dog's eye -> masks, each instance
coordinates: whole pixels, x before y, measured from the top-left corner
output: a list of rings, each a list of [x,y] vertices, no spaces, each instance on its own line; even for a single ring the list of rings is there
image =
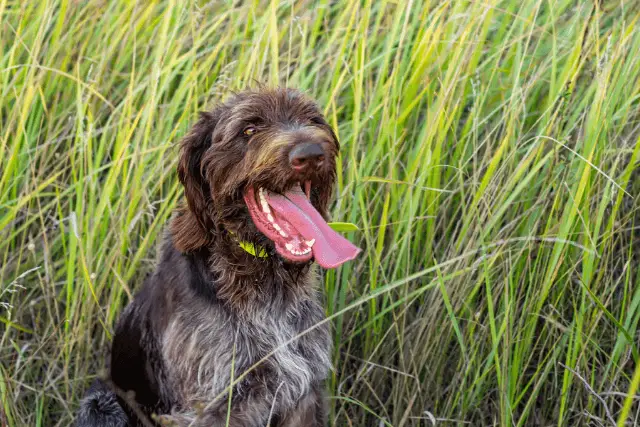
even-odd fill
[[[243,130],[243,134],[247,136],[251,136],[257,133],[257,129],[253,126],[248,126]]]

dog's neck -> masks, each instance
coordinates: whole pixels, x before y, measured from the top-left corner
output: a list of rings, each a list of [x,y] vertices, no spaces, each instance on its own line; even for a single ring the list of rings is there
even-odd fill
[[[286,313],[294,309],[302,302],[317,298],[315,289],[317,282],[315,268],[311,263],[301,264],[294,264],[286,262],[274,252],[265,257],[258,257],[249,253],[237,243],[237,239],[227,233],[217,234],[210,244],[186,255],[191,259],[202,277],[191,284],[192,289],[202,297],[215,299],[221,302],[242,319],[260,318],[262,314],[271,312]]]
[[[265,258],[269,256],[267,252],[263,246],[254,244],[250,242],[235,238],[237,244],[246,252],[251,255],[255,257],[261,258]],[[228,231],[229,234],[233,237],[235,237],[235,233]]]

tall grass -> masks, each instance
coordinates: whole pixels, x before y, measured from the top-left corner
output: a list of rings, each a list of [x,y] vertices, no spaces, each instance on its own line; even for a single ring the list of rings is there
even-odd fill
[[[299,87],[318,99],[343,144],[333,219],[358,223],[361,231],[348,234],[366,250],[358,260],[325,275],[327,315],[333,316],[334,370],[329,382],[332,426],[502,425],[631,425],[639,419],[640,221],[640,5],[634,1],[461,0],[227,1],[84,2],[0,0],[0,424],[15,426],[68,426],[85,388],[102,367],[116,317],[153,264],[160,235],[182,192],[175,175],[176,144],[200,111],[234,90],[261,83]]]

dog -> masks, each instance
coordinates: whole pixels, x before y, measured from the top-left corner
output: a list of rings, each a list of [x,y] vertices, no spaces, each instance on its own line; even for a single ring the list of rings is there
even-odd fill
[[[177,171],[187,202],[174,213],[163,241],[158,264],[119,319],[111,349],[108,378],[95,381],[82,401],[76,420],[77,427],[158,425],[255,427],[260,426],[322,426],[326,423],[324,383],[331,367],[331,341],[322,306],[317,267],[334,268],[356,257],[360,250],[328,226],[328,208],[336,176],[336,162],[339,149],[339,140],[314,101],[295,89],[256,89],[238,93],[202,115],[181,143]]]

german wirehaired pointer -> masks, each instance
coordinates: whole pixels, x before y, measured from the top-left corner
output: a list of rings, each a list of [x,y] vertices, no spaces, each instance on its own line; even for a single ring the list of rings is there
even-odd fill
[[[95,382],[83,400],[76,420],[78,427],[159,425],[198,426],[322,426],[325,422],[323,384],[330,368],[330,338],[326,324],[296,337],[325,318],[313,261],[325,268],[333,268],[355,257],[360,250],[331,229],[325,220],[335,177],[339,141],[314,102],[295,90],[281,89],[240,92],[202,116],[181,144],[178,173],[188,203],[173,216],[155,271],[121,315],[112,345],[108,380]]]

